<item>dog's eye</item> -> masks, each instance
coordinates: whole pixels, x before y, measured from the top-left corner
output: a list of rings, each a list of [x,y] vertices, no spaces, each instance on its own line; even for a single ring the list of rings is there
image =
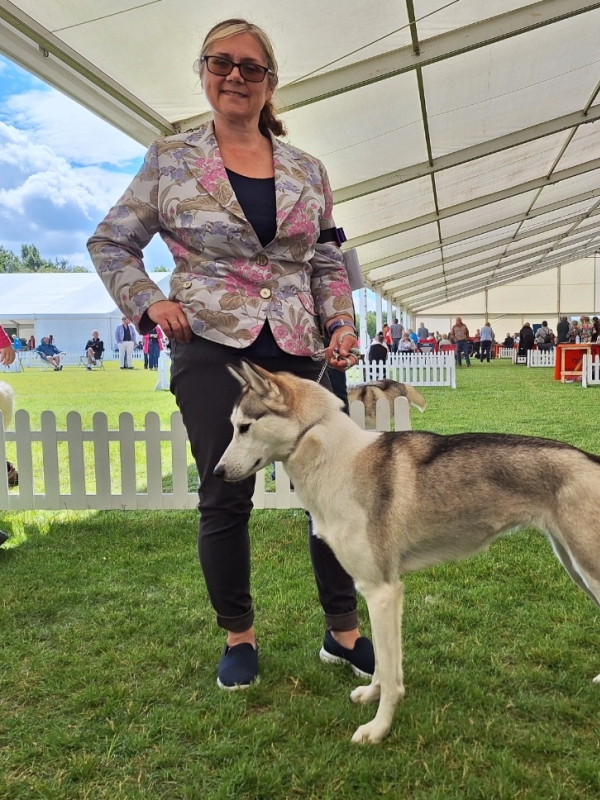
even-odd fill
[[[250,428],[250,424],[240,424],[238,428],[238,432],[241,434],[248,432]]]

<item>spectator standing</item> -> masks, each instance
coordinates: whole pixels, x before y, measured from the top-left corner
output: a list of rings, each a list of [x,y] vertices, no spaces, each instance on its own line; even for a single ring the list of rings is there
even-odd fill
[[[557,344],[565,343],[569,342],[569,331],[570,327],[567,316],[562,316],[560,320],[557,325],[556,340]]]
[[[535,343],[540,351],[549,351],[553,349],[554,334],[548,326],[547,320],[544,320],[538,329],[535,336]]]
[[[473,348],[472,355],[477,359],[479,358],[480,352],[481,333],[480,329],[477,329],[475,334],[470,341],[472,342]]]
[[[456,344],[456,359],[458,367],[462,367],[461,357],[464,356],[467,367],[471,366],[469,354],[469,331],[467,327],[462,321],[461,317],[457,317],[456,322],[452,327],[450,333],[451,341]]]
[[[99,331],[93,330],[91,339],[85,344],[85,350],[87,358],[87,362],[86,369],[91,371],[93,365],[97,365],[98,361],[102,360],[104,349],[103,341],[99,337]]]
[[[534,346],[535,338],[533,330],[529,322],[525,322],[519,333],[519,345],[518,356],[526,356],[528,350],[532,350]]]
[[[379,362],[383,362],[387,361],[389,351],[384,339],[383,332],[379,332],[372,340],[368,354],[368,363]]]
[[[483,363],[485,357],[488,363],[490,363],[492,346],[494,339],[494,333],[488,320],[480,330],[480,362]]]
[[[115,333],[115,338],[119,355],[120,369],[133,369],[132,357],[134,347],[136,343],[136,332],[129,318],[123,316],[121,325],[117,326]]]
[[[392,340],[392,347],[391,351],[393,354],[397,353],[400,341],[402,337],[403,329],[404,331],[402,324],[400,324],[397,318],[394,318],[391,326],[390,327],[390,332]]]
[[[390,351],[393,343],[391,335],[390,326],[384,323],[383,330],[384,342],[388,348]]]
[[[55,371],[61,371],[63,367],[60,362],[60,352],[54,344],[50,342],[50,337],[43,337],[41,343],[36,349],[42,359],[52,365]]]
[[[580,341],[583,343],[590,343],[593,331],[593,326],[590,320],[590,317],[586,315],[581,315],[581,331],[580,335],[581,337]]]
[[[425,340],[429,338],[429,332],[427,328],[423,322],[421,322],[419,327],[417,331],[417,338],[420,340]]]
[[[15,360],[15,351],[10,339],[0,324],[0,363],[6,366],[10,366]],[[12,463],[7,460],[6,463],[8,482],[9,487],[13,487],[18,485],[18,474],[16,469]],[[8,539],[7,535],[0,531],[0,546]],[[4,419],[5,424],[8,424],[9,420]]]
[[[572,320],[570,324],[569,331],[569,343],[577,343],[581,342],[581,329],[579,324],[577,320]]]
[[[598,342],[600,334],[600,320],[597,316],[593,316],[592,321],[593,331],[591,337],[591,342],[595,343]]]
[[[157,325],[147,333],[143,337],[144,366],[151,370],[157,369],[160,352],[163,350],[163,344],[164,334],[161,328]]]
[[[28,339],[27,343],[27,347],[29,351],[35,350],[36,346],[36,342],[35,338],[32,334]]]

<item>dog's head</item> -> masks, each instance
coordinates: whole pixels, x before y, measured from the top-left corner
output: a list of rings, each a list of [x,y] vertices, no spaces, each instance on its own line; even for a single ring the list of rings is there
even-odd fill
[[[340,403],[332,394],[313,382],[301,379],[289,373],[274,374],[248,362],[242,362],[241,367],[228,365],[229,370],[243,388],[232,413],[233,438],[213,473],[229,481],[243,480],[273,461],[284,461],[291,455],[301,433],[327,410],[340,408]]]

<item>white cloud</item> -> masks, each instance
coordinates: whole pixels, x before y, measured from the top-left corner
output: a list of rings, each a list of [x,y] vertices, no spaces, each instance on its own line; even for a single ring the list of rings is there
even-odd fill
[[[142,157],[145,151],[144,147],[80,105],[53,89],[43,90],[36,89],[6,98],[3,115],[5,119],[9,117],[14,127],[27,131],[32,144],[44,144],[57,155],[79,164],[107,164],[122,166],[134,159]]]

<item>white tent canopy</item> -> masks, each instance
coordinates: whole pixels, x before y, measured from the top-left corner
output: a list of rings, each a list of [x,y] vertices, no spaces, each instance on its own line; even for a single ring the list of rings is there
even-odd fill
[[[10,332],[26,339],[33,335],[39,345],[43,336],[53,334],[60,349],[72,352],[82,352],[85,344],[94,329],[99,331],[107,349],[114,347],[114,333],[122,318],[122,313],[108,294],[99,276],[95,273],[18,273],[0,274],[0,324]],[[170,273],[152,273],[153,278],[167,295]]]
[[[141,142],[194,127],[206,118],[207,106],[192,68],[203,33],[226,16],[243,16],[264,27],[273,38],[280,66],[278,104],[293,143],[321,158],[327,166],[336,196],[336,219],[358,251],[367,284],[390,303],[414,315],[444,313],[455,300],[481,294],[514,282],[593,255],[600,246],[600,79],[598,48],[600,1],[553,0],[531,3],[520,0],[327,0],[229,1],[226,5],[178,0],[20,0],[14,3],[0,0],[0,52],[59,88]]]

